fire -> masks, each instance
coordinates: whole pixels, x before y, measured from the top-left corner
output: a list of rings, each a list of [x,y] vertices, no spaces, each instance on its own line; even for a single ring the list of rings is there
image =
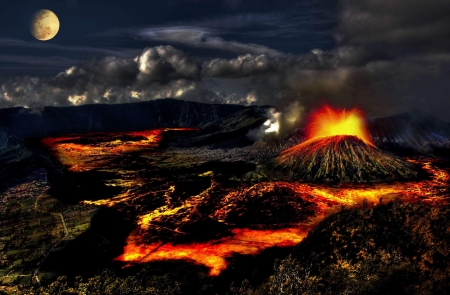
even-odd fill
[[[372,144],[371,138],[367,129],[366,123],[362,111],[355,108],[349,111],[345,110],[339,110],[326,106],[311,115],[311,122],[307,127],[308,140],[323,137],[328,137],[338,135],[351,135],[356,136],[362,140],[367,144]]]

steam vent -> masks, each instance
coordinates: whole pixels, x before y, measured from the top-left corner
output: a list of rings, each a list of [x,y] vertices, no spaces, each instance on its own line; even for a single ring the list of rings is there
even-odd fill
[[[311,117],[311,123],[307,127],[308,140],[302,143],[281,152],[274,162],[275,166],[294,179],[312,182],[331,182],[335,183],[352,182],[358,183],[363,182],[377,182],[403,180],[417,178],[418,173],[413,165],[379,149],[373,144],[367,131],[364,119],[361,113],[355,109],[348,111],[336,111],[326,106]]]

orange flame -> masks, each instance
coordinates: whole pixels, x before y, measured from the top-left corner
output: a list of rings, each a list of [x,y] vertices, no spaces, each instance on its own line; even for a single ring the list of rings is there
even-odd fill
[[[328,106],[325,106],[321,109],[320,109],[311,116],[311,122],[307,127],[308,140],[322,137],[326,137],[338,135],[351,135],[356,136],[362,140],[367,144],[372,144],[371,140],[362,111],[355,108],[349,111],[345,110],[346,109],[340,110],[334,109]]]

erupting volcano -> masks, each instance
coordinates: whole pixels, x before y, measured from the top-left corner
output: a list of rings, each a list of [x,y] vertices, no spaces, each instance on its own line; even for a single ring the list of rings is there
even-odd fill
[[[357,109],[339,111],[326,106],[311,116],[311,122],[306,126],[307,141],[283,151],[275,160],[275,166],[288,174],[291,178],[317,182],[374,182],[400,180],[416,178],[418,174],[413,165],[385,152],[373,145],[362,113]]]

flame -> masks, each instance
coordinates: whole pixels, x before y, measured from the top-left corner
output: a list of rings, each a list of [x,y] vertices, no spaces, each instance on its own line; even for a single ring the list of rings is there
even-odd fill
[[[328,106],[325,106],[320,109],[311,116],[311,122],[307,127],[308,140],[322,137],[326,137],[338,135],[351,135],[356,136],[362,140],[367,144],[373,144],[367,128],[363,113],[358,109],[355,108],[349,111],[345,110],[346,109],[340,110],[334,109]]]

